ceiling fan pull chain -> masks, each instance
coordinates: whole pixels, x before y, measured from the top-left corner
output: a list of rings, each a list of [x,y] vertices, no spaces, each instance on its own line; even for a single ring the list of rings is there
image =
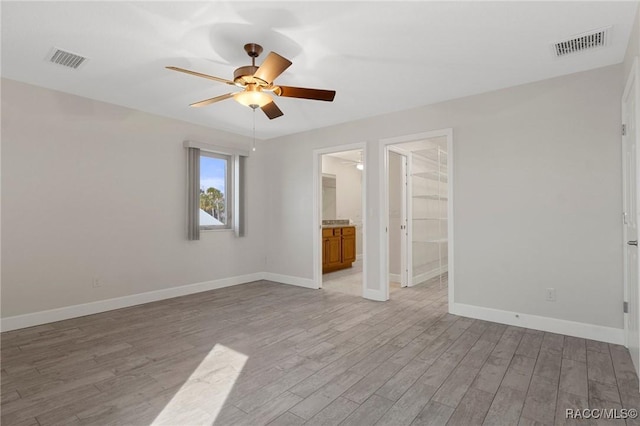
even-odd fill
[[[253,110],[253,142],[252,151],[256,152],[256,144],[255,127],[255,113],[256,109],[254,107]]]

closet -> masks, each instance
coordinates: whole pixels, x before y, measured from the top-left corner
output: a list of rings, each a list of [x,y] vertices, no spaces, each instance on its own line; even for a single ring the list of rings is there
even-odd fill
[[[412,253],[411,260],[412,276],[411,285],[415,285],[439,276],[442,282],[442,274],[447,273],[448,257],[447,220],[448,182],[446,145],[436,141],[426,141],[422,148],[411,152],[410,159],[409,199],[411,204],[410,210],[410,217]]]

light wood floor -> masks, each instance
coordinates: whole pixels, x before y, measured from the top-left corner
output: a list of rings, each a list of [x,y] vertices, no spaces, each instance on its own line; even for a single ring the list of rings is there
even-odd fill
[[[257,282],[2,334],[2,425],[149,424],[186,425],[298,425],[398,425],[425,424],[471,425],[564,424],[564,408],[639,408],[638,380],[627,351],[623,347],[459,317],[446,314],[446,286],[426,285],[394,291],[388,303],[371,302],[355,296],[264,282]],[[599,424],[583,420],[580,425]]]
[[[356,260],[351,268],[341,270],[324,274],[322,276],[322,288],[326,291],[334,291],[358,296],[362,296],[363,292],[363,260]],[[400,282],[390,282],[390,294],[400,288]],[[439,282],[439,279],[432,279],[429,284]],[[445,281],[447,276],[445,273],[443,276]]]

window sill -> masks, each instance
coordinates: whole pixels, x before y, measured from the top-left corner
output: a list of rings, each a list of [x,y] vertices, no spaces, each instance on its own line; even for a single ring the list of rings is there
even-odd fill
[[[227,228],[211,229],[202,229],[201,227],[200,231],[201,233],[208,232],[232,232],[235,231],[231,228]]]

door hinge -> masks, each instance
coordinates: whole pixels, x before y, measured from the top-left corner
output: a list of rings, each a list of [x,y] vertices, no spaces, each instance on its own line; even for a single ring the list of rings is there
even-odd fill
[[[627,301],[624,301],[623,304],[623,313],[629,313],[629,305]]]
[[[622,136],[626,136],[626,124],[622,124]]]
[[[622,213],[623,219],[623,224],[626,225],[628,224],[627,217],[627,213],[625,212]]]

